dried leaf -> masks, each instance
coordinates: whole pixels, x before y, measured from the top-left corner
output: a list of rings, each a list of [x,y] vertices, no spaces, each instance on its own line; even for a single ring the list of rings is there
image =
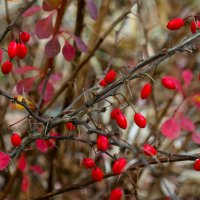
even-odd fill
[[[35,32],[38,38],[41,39],[45,39],[50,37],[53,31],[53,24],[52,19],[53,15],[51,13],[48,17],[38,20],[35,26]]]
[[[180,134],[180,129],[179,125],[175,119],[174,118],[170,118],[168,119],[162,124],[161,129],[161,133],[166,137],[173,140],[174,139],[178,138]]]
[[[1,48],[0,49],[0,64],[1,64],[3,57],[3,52]]]
[[[50,5],[49,6],[55,9],[58,8],[58,7],[60,4],[62,0],[45,0],[46,3]]]

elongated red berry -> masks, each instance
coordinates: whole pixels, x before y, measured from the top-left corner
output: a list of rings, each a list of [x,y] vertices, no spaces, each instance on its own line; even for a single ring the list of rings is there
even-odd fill
[[[157,154],[157,150],[152,146],[149,144],[144,144],[142,149],[143,149],[144,154],[146,154],[148,156],[155,156]]]
[[[196,27],[197,29],[195,21],[192,21],[191,24],[190,28],[192,33],[195,33],[196,31]]]
[[[151,93],[152,89],[152,85],[148,83],[144,85],[141,91],[141,98],[143,99],[147,99]]]
[[[162,85],[167,88],[170,89],[176,89],[176,86],[174,81],[168,77],[163,77],[162,80]]]
[[[82,163],[86,169],[94,168],[96,165],[95,166],[95,161],[93,159],[89,158],[84,158],[82,161]]]
[[[120,113],[122,114],[118,114],[116,117],[116,122],[121,129],[126,129],[127,127],[127,121],[125,116],[123,115],[125,114]]]
[[[11,41],[8,46],[8,55],[10,59],[14,58],[17,54],[17,43],[15,41]]]
[[[196,171],[200,171],[200,159],[196,159],[195,164],[194,162],[194,166],[193,166]]]
[[[121,188],[116,188],[112,190],[110,195],[109,200],[121,200],[122,199],[123,191]]]
[[[100,86],[105,87],[107,84],[105,80],[103,78],[99,83]]]
[[[21,59],[25,58],[27,54],[28,51],[26,45],[22,43],[18,43],[17,46],[17,56]]]
[[[27,32],[21,32],[20,35],[20,40],[24,43],[28,42],[30,38],[30,34]]]
[[[138,127],[139,126],[141,128],[145,128],[146,126],[146,118],[140,113],[135,113],[134,116],[134,121]]]
[[[170,20],[167,25],[167,28],[170,30],[176,30],[182,27],[183,25],[184,27],[185,21],[183,18],[176,18],[171,20]]]
[[[108,137],[107,137],[103,135],[99,135],[97,139],[97,149],[100,151],[106,151],[108,149],[109,145],[109,141]]]
[[[97,182],[99,182],[103,180],[103,172],[100,168],[96,167],[92,170],[92,179]]]
[[[114,71],[113,69],[109,71],[106,75],[104,79],[107,84],[111,83],[115,80],[116,76],[116,74],[117,74],[115,70]]]
[[[7,60],[8,61],[6,61],[2,64],[1,69],[2,73],[5,75],[12,71],[13,63]]]
[[[70,131],[76,130],[74,129],[76,128],[72,122],[68,122],[67,124],[66,122],[66,128]]]
[[[15,133],[13,133],[11,137],[11,141],[12,145],[16,147],[21,145],[21,138],[19,134]]]
[[[118,108],[116,108],[112,110],[111,115],[111,119],[116,119],[116,118],[118,114],[122,114],[122,111]]]
[[[126,163],[127,163],[125,158],[121,157],[122,158],[117,159],[114,163],[112,167],[112,170],[114,174],[121,174],[123,170],[126,165]]]

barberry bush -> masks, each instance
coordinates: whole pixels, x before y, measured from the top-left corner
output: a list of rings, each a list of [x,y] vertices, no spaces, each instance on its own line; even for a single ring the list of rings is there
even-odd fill
[[[199,55],[200,19],[197,9],[198,1],[149,1],[69,0],[28,0],[24,1],[16,0],[7,0],[0,2],[1,9],[0,18],[1,23],[0,42],[0,161],[0,199],[30,199],[34,200],[51,199],[98,199],[121,200],[125,199],[134,200],[158,200],[199,199],[200,167],[200,114],[200,78]]]

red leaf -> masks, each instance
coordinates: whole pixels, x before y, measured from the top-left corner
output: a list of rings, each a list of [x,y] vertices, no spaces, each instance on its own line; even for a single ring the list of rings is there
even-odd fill
[[[55,73],[51,74],[50,79],[54,82],[61,80],[63,78],[63,74],[58,72],[59,73]]]
[[[200,133],[193,133],[192,135],[192,139],[194,143],[199,144],[200,144]]]
[[[81,38],[77,36],[74,37],[74,38],[77,46],[80,51],[86,53],[87,53],[88,49],[88,47],[87,46]]]
[[[39,151],[45,153],[47,152],[48,148],[46,141],[42,139],[37,139],[36,142],[36,146]]]
[[[3,57],[3,52],[1,48],[0,49],[0,64],[1,64]]]
[[[32,66],[22,66],[24,67],[16,68],[15,67],[14,72],[18,74],[24,74],[30,71],[37,70],[39,71],[40,69],[36,67]]]
[[[190,84],[192,80],[193,76],[192,72],[190,71],[192,70],[185,70],[182,72],[182,76],[186,87],[188,87]]]
[[[25,174],[23,174],[23,176],[21,186],[21,191],[23,192],[27,192],[29,187],[30,181],[29,182],[29,177]]]
[[[19,170],[23,172],[25,170],[26,166],[26,160],[24,155],[22,154],[19,159],[18,164],[17,166]]]
[[[32,88],[34,83],[35,77],[29,77],[31,78],[26,78],[19,81],[16,86],[17,92],[20,94],[29,93],[27,92],[31,91]]]
[[[196,127],[195,126],[195,125],[190,119],[185,117],[181,117],[179,120],[179,122],[180,128],[181,128],[187,131],[192,132],[194,131]]]
[[[28,9],[21,15],[24,17],[28,17],[33,15],[40,11],[42,8],[41,6],[37,5],[33,6],[32,6]]]
[[[63,55],[66,60],[70,61],[74,59],[76,52],[75,48],[69,43],[66,41],[65,40],[65,44],[62,50]]]
[[[44,171],[40,165],[33,165],[29,167],[31,168],[30,169],[37,174],[40,175],[43,173],[44,173]]]
[[[35,32],[38,38],[41,39],[45,39],[51,36],[51,35],[53,31],[53,24],[52,19],[53,15],[51,13],[48,17],[38,20],[35,26]]]
[[[47,3],[48,2],[43,1],[42,6],[43,10],[46,11],[51,11],[55,9],[56,8],[54,8]]]
[[[43,98],[45,102],[46,101],[49,101],[52,97],[54,93],[54,89],[53,85],[49,82],[51,81],[48,81],[46,87]],[[44,82],[43,80],[39,85],[38,90],[39,95],[42,95],[42,91]]]
[[[93,0],[85,0],[86,4],[90,17],[94,20],[96,20],[98,16],[98,11],[96,5]]]
[[[10,160],[10,155],[3,152],[0,152],[0,171],[4,170],[8,165]]]
[[[53,38],[47,42],[47,44],[45,46],[45,55],[48,57],[55,57],[60,51],[60,44],[57,37],[55,37]]]
[[[180,129],[179,125],[175,119],[174,118],[170,118],[168,119],[162,124],[161,129],[161,133],[166,137],[173,140],[174,139],[178,138],[180,134]]]

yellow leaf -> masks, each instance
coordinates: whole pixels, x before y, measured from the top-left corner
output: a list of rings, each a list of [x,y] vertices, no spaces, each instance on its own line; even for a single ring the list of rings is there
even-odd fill
[[[62,0],[46,0],[44,1],[50,5],[48,6],[50,6],[55,9],[59,6]],[[66,0],[64,0],[64,1],[65,1]]]

